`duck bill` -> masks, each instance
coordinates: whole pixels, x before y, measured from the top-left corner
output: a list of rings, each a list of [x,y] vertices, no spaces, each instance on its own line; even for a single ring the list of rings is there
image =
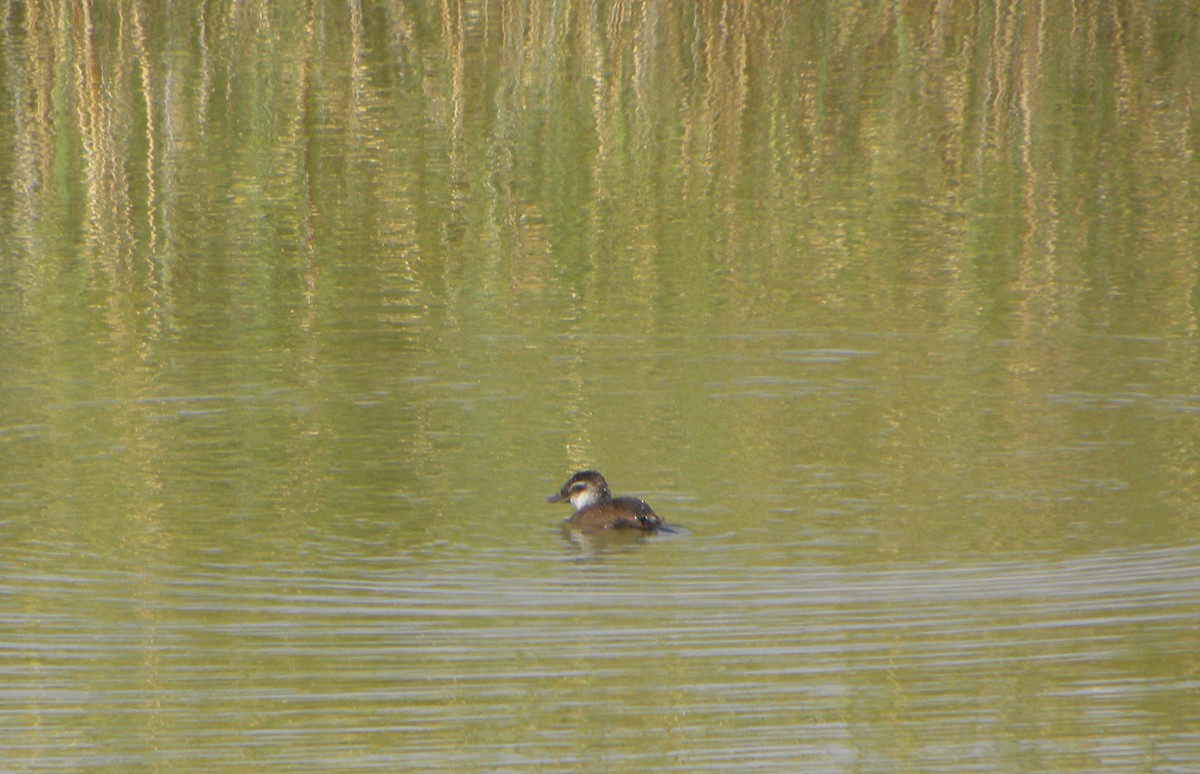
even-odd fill
[[[566,499],[561,493],[557,493],[547,497],[546,500],[549,503],[558,503],[563,501]]]

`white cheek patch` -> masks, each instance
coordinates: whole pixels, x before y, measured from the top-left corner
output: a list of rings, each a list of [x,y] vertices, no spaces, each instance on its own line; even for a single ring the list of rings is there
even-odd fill
[[[576,510],[580,510],[593,504],[598,501],[597,493],[592,488],[586,488],[570,494],[570,500]]]

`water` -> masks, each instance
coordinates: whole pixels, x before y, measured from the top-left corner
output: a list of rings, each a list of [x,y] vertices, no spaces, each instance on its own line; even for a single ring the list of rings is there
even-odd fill
[[[441,769],[642,767],[663,765],[686,769],[903,768],[954,771],[970,768],[1090,769],[1141,766],[1149,738],[1166,768],[1187,763],[1195,744],[1195,684],[1171,667],[1194,656],[1195,600],[1200,588],[1196,548],[1100,552],[1080,559],[1013,560],[971,564],[835,566],[804,545],[771,550],[726,536],[657,540],[600,554],[558,542],[543,528],[532,532],[528,547],[481,550],[439,543],[387,558],[364,546],[313,537],[304,558],[249,565],[217,563],[188,571],[149,570],[67,575],[48,571],[9,580],[9,598],[22,613],[5,615],[5,627],[20,632],[7,657],[38,668],[9,675],[3,695],[9,714],[10,760],[47,768],[108,765],[220,767],[267,761],[285,767]],[[88,597],[88,614],[79,614],[79,596]],[[1042,738],[1046,727],[1071,732]]]
[[[1200,702],[1195,675],[1200,614],[1200,347],[1197,304],[1196,12],[1184,3],[1125,10],[1032,7],[718,5],[676,10],[632,3],[453,6],[210,4],[192,10],[132,2],[106,6],[12,5],[0,17],[0,174],[0,566],[0,754],[10,770],[337,770],[1186,771],[1200,767]],[[654,536],[593,536],[561,529],[567,510],[544,502],[574,470],[595,467],[620,494],[640,495],[681,532]]]

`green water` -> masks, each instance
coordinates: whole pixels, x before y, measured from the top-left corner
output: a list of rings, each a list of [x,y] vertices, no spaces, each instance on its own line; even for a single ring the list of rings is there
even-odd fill
[[[1068,4],[842,3],[263,3],[0,3],[0,494],[0,758],[10,770],[332,770],[1163,771],[1200,768],[1200,224],[1200,16],[1190,2],[1075,8]],[[613,541],[560,529],[568,510],[544,503],[574,469],[601,469],[618,493],[642,496],[681,533]]]

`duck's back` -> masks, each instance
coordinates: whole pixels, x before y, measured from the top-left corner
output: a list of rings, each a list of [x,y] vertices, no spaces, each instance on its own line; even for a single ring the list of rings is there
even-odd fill
[[[633,529],[649,531],[659,528],[664,522],[647,503],[638,498],[630,497],[619,497],[607,502],[590,505],[576,512],[569,520],[572,524],[584,529]]]

